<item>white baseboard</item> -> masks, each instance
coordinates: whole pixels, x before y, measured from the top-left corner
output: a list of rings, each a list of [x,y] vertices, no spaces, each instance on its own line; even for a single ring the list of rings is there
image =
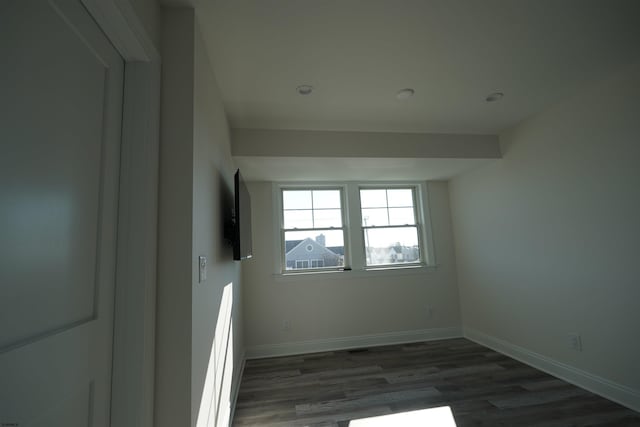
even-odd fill
[[[449,327],[430,329],[394,332],[345,337],[293,342],[277,344],[252,346],[247,348],[247,359],[254,359],[331,351],[367,347],[380,346],[416,342],[462,337],[462,331],[460,327]]]
[[[234,417],[236,405],[240,388],[241,382],[243,375],[246,363],[247,358],[246,357],[246,351],[242,354],[241,360],[242,360],[240,368],[236,378],[234,378],[231,402],[231,411],[229,421],[229,425],[232,426]]]
[[[469,328],[464,328],[464,337],[511,357],[533,367],[606,398],[636,411],[640,412],[640,391],[628,387],[563,363],[556,360],[500,339]]]

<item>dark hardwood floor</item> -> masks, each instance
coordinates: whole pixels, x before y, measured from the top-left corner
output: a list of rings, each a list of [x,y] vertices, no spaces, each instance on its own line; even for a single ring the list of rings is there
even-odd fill
[[[466,339],[450,339],[428,342],[247,361],[240,388],[234,419],[234,426],[349,426],[349,420],[434,407],[450,406],[457,426],[640,426],[640,414],[565,382]]]

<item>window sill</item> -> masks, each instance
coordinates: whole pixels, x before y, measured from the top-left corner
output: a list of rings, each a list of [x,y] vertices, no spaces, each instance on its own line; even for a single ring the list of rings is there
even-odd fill
[[[340,270],[318,271],[292,272],[273,274],[274,280],[280,282],[286,282],[304,280],[322,280],[326,279],[333,280],[342,280],[352,278],[365,278],[393,276],[416,275],[422,275],[437,269],[438,265],[411,265],[413,266],[395,267],[383,267],[369,268],[362,270]]]

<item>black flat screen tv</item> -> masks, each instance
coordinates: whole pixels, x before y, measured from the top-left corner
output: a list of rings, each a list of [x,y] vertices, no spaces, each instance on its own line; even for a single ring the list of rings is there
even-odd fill
[[[252,257],[252,241],[251,218],[251,204],[248,190],[238,168],[234,176],[235,198],[235,202],[233,216],[233,260],[239,260],[247,259]]]

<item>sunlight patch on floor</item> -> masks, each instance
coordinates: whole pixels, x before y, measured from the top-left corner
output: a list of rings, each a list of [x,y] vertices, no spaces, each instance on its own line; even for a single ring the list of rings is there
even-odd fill
[[[351,420],[348,427],[390,427],[394,426],[411,427],[438,426],[436,427],[457,427],[451,410],[449,406],[444,406],[401,413]]]

